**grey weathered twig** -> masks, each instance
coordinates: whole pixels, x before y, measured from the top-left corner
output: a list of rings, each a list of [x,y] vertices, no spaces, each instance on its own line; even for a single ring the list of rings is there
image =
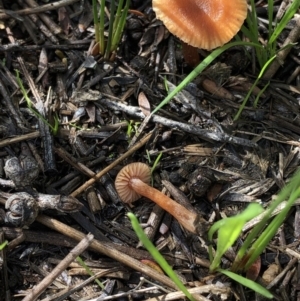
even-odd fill
[[[55,10],[61,7],[70,5],[74,3],[80,1],[78,0],[60,0],[62,1],[52,2],[48,4],[42,5],[41,5],[35,8],[28,8],[12,12],[15,14],[18,15],[25,15],[36,14],[42,12],[53,10]],[[6,14],[4,9],[4,12],[1,12],[0,15],[0,19],[7,19],[11,17],[8,10]]]
[[[11,144],[18,143],[22,141],[36,138],[40,136],[40,132],[38,131],[36,131],[34,132],[22,135],[18,135],[18,136],[5,139],[1,140],[0,143],[0,148],[7,146]]]
[[[202,128],[198,126],[180,122],[162,117],[158,115],[153,115],[152,120],[153,122],[162,124],[170,128],[177,129],[181,130],[188,133],[193,134],[207,141],[212,142],[230,143],[247,147],[256,148],[258,147],[257,144],[249,140],[237,137],[232,136],[224,132],[213,131]],[[122,111],[129,115],[133,116],[136,118],[144,119],[145,117],[144,115],[138,107],[135,107],[116,102],[108,99],[103,98],[96,101],[99,103],[113,110],[118,111]]]

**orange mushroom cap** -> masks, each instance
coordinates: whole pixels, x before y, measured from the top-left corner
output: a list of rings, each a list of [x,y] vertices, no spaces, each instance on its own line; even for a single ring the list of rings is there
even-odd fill
[[[152,0],[153,8],[156,14],[157,18],[163,22],[170,32],[185,42],[195,47],[209,50],[221,46],[231,40],[241,27],[247,15],[247,0]]]
[[[115,187],[121,199],[125,203],[131,203],[139,199],[142,196],[136,192],[130,185],[130,181],[134,178],[140,179],[140,180],[148,185],[150,184],[151,176],[151,170],[146,164],[137,162],[129,164],[122,169],[118,174],[115,181]]]

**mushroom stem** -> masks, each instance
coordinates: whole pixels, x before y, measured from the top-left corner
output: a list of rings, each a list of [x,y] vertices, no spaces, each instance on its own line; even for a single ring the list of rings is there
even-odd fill
[[[139,179],[134,177],[130,179],[128,184],[134,191],[143,196],[146,197],[154,202],[177,219],[180,224],[186,229],[191,232],[197,234],[197,230],[196,225],[198,218],[197,214],[191,212],[184,207],[156,189],[150,186]]]

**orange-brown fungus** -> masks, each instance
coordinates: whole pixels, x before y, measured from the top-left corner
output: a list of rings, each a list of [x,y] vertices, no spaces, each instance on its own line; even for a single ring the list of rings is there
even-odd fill
[[[191,212],[184,207],[153,187],[149,186],[150,178],[150,168],[146,164],[140,163],[131,163],[120,170],[116,178],[115,182],[115,186],[118,193],[123,202],[129,203],[133,202],[142,196],[143,196],[151,200],[169,213],[175,218],[176,218],[181,225],[189,231],[193,233],[197,233],[196,223],[198,220],[198,216],[193,212]]]
[[[247,15],[247,0],[152,0],[153,8],[158,19],[162,20],[169,31],[185,42],[195,47],[209,50],[221,46],[231,40],[240,29]]]

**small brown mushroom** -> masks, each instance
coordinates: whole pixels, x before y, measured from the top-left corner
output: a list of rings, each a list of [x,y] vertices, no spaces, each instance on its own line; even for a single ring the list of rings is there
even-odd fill
[[[188,44],[200,48],[209,50],[223,45],[233,38],[235,34],[239,31],[247,15],[247,0],[153,0],[153,10],[155,11],[157,18],[163,22],[170,32]]]
[[[146,164],[142,163],[131,163],[123,168],[118,174],[115,181],[115,186],[118,193],[123,202],[130,204],[138,199],[142,196],[146,197],[154,202],[162,208],[169,213],[185,228],[189,231],[196,234],[198,233],[197,228],[198,215],[188,210],[184,207],[156,189],[150,186],[151,173],[150,169]]]

